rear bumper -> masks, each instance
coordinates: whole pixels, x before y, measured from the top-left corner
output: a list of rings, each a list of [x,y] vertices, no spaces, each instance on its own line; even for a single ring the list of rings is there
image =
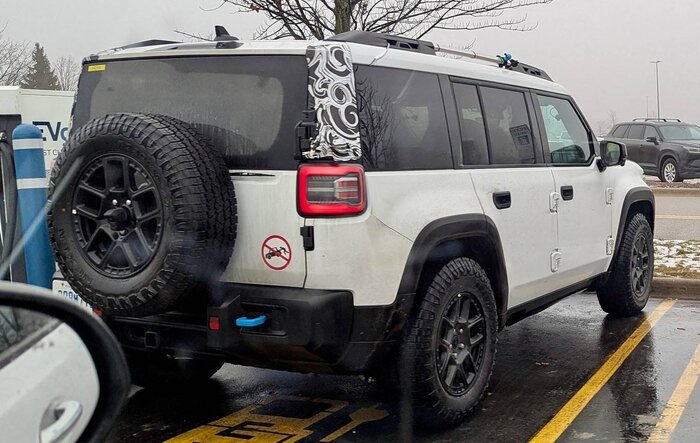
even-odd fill
[[[224,284],[219,289],[220,296],[212,296],[207,310],[198,314],[177,312],[141,318],[127,317],[109,317],[104,319],[125,348],[133,350],[145,350],[197,357],[214,357],[238,364],[304,372],[362,373],[371,371],[394,349],[407,316],[408,297],[399,297],[395,304],[384,306],[354,307],[351,293],[347,291],[318,290],[250,285]],[[236,326],[236,318],[251,317],[266,316],[265,324],[256,327],[244,328]],[[209,320],[213,317],[218,318],[218,331],[209,328]]]

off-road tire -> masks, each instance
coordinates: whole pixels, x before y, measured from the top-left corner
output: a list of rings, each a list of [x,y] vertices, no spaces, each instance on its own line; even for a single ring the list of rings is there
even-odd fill
[[[654,266],[654,256],[653,233],[646,217],[640,213],[635,213],[628,217],[617,256],[610,275],[605,284],[597,289],[597,295],[601,307],[605,312],[617,316],[625,317],[638,315],[647,304],[651,290]],[[634,280],[636,264],[632,262],[636,243],[641,238],[647,249],[648,259],[647,266],[648,278],[641,294],[636,292]]]
[[[138,316],[161,313],[175,308],[185,296],[201,289],[203,285],[219,278],[231,255],[236,233],[236,202],[234,190],[222,154],[192,127],[184,122],[166,116],[137,114],[110,114],[87,123],[74,131],[56,161],[49,183],[49,199],[54,203],[48,217],[50,238],[61,273],[77,293],[89,303],[108,314]],[[162,231],[149,262],[141,269],[126,277],[112,276],[98,268],[85,254],[79,242],[73,210],[74,194],[83,174],[89,165],[106,156],[123,156],[136,161],[150,174],[162,206]]]
[[[412,398],[414,422],[424,427],[436,428],[458,424],[474,409],[483,397],[487,389],[495,359],[498,324],[497,310],[494,296],[490,282],[486,274],[479,264],[471,259],[462,257],[453,260],[441,267],[424,290],[420,303],[405,330],[400,370],[402,392],[408,390]],[[483,319],[483,350],[477,358],[480,363],[476,373],[463,394],[456,396],[447,391],[438,369],[440,352],[438,345],[444,324],[443,316],[456,300],[458,295],[474,299],[479,305]],[[477,306],[472,304],[471,310]]]
[[[157,388],[179,383],[195,384],[204,382],[209,379],[223,366],[224,362],[220,360],[177,358],[158,353],[130,351],[126,353],[127,360],[130,370],[132,383],[136,386]]]

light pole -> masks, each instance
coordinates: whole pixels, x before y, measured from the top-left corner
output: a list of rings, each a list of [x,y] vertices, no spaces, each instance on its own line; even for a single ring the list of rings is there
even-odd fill
[[[656,70],[656,82],[657,102],[657,119],[661,120],[660,107],[659,76],[659,65],[662,61],[660,60],[656,60],[658,61],[652,61],[649,63],[655,64]]]

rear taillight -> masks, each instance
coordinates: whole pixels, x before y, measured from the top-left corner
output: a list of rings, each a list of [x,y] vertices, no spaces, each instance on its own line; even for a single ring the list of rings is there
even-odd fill
[[[299,211],[302,216],[344,216],[362,213],[366,207],[364,169],[359,165],[302,165],[298,172],[298,203]]]

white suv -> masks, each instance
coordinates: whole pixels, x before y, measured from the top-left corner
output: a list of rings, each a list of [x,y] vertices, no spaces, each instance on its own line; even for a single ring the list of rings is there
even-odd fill
[[[602,309],[614,315],[635,315],[643,309],[649,296],[653,267],[654,199],[637,164],[627,162],[624,144],[598,142],[569,93],[539,69],[502,57],[500,65],[438,57],[433,43],[365,32],[349,32],[325,41],[239,41],[222,31],[213,43],[144,42],[86,58],[73,115],[74,129],[51,175],[53,209],[48,221],[61,276],[105,318],[128,354],[135,382],[143,385],[209,378],[224,362],[305,372],[362,373],[411,390],[418,417],[431,424],[458,422],[475,406],[486,390],[493,365],[498,331],[574,293],[596,289]]]

